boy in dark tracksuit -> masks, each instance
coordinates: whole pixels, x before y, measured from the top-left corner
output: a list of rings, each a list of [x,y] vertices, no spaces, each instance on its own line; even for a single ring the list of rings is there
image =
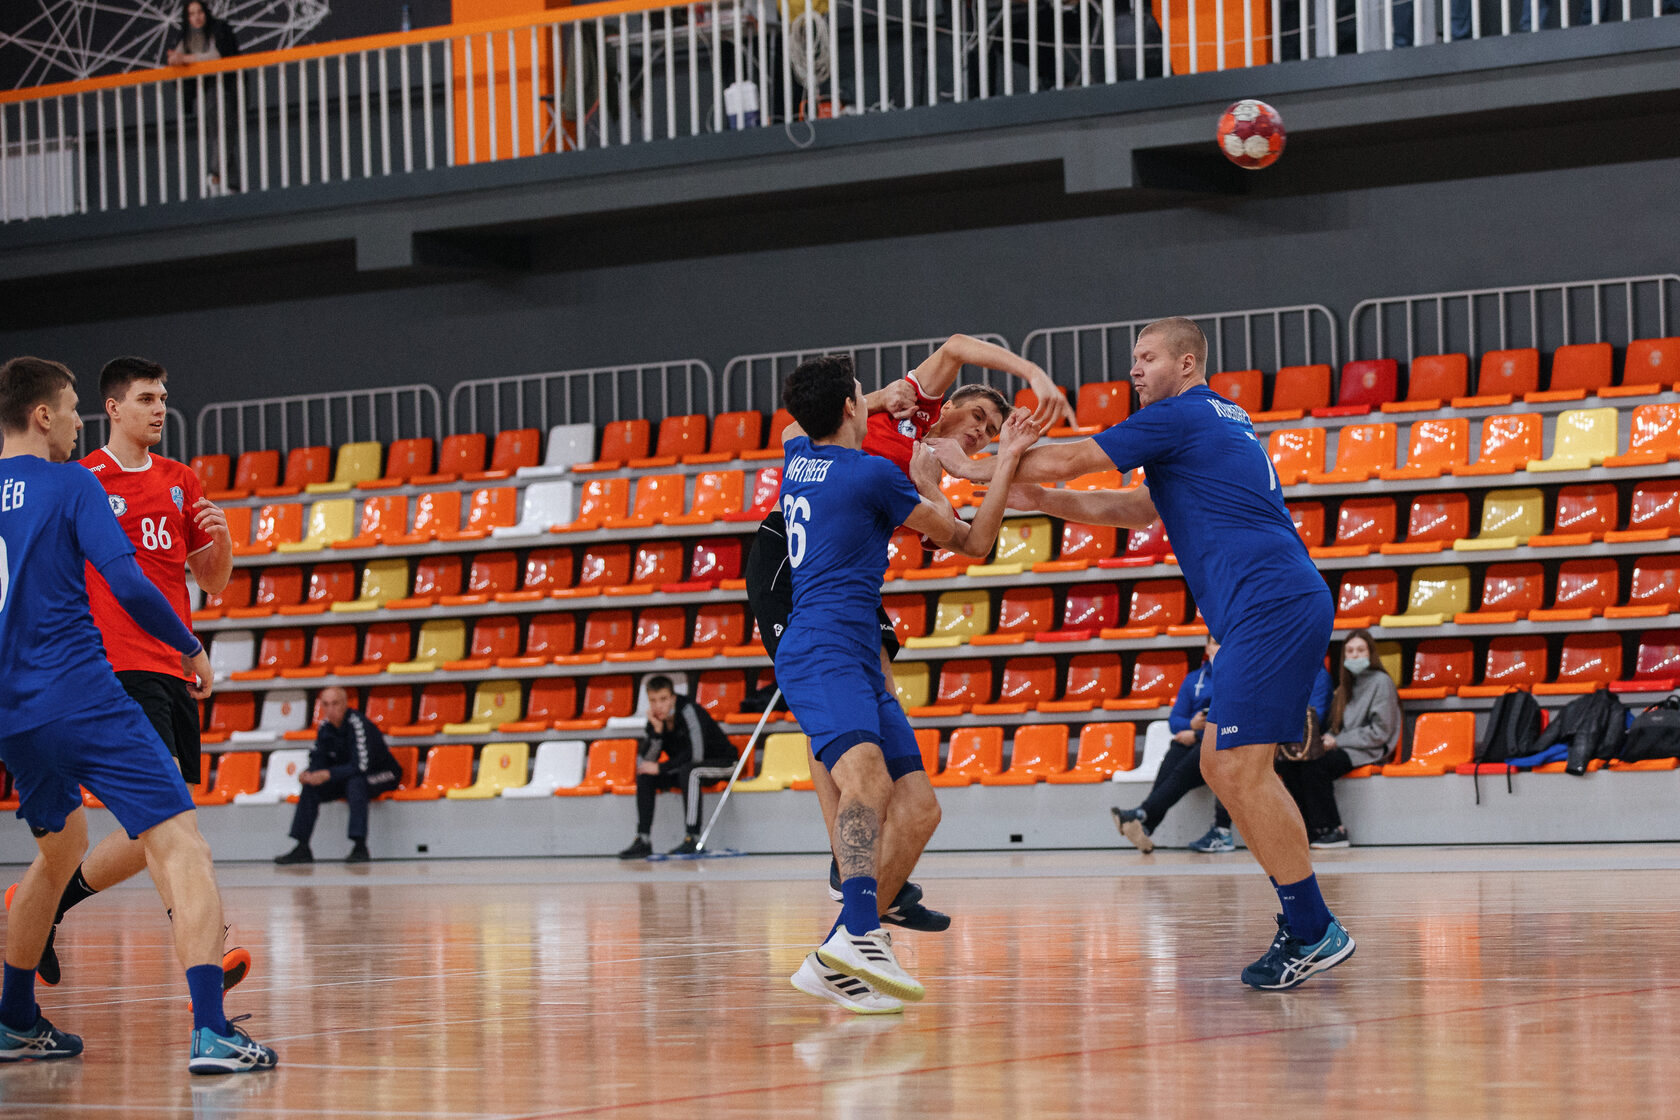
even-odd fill
[[[731,776],[738,757],[730,741],[707,712],[687,697],[676,694],[668,677],[656,674],[645,683],[650,713],[637,766],[637,835],[632,844],[618,854],[621,859],[641,858],[652,854],[650,834],[658,791],[674,789],[683,795],[685,810],[685,840],[670,855],[684,855],[697,853],[701,811],[701,784]]]
[[[366,862],[370,857],[366,843],[369,801],[399,786],[401,771],[390,753],[377,726],[349,707],[346,691],[336,687],[323,690],[319,702],[323,717],[309,761],[309,769],[298,777],[302,786],[290,834],[298,846],[274,861],[279,864],[309,863],[313,860],[310,842],[321,802],[345,798],[349,807],[348,835],[354,845],[345,862]]]

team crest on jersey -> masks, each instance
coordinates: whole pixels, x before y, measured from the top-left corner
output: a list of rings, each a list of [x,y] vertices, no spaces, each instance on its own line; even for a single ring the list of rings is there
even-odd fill
[[[115,516],[120,517],[126,513],[127,507],[126,501],[122,496],[113,494],[108,497],[109,504],[112,511]]]
[[[184,511],[184,490],[177,486],[170,489],[170,496],[179,513]]]
[[[898,427],[900,434],[908,438],[915,438],[917,434],[917,430],[915,422],[913,418],[907,418],[899,422]]]

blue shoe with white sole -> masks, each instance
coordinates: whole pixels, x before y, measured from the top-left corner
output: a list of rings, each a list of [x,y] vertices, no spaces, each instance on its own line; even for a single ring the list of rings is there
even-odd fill
[[[74,1057],[83,1053],[83,1044],[80,1037],[56,1029],[37,1008],[36,1022],[29,1031],[17,1031],[0,1024],[0,1062],[9,1062],[31,1060],[53,1060]]]
[[[1258,960],[1243,970],[1241,978],[1244,983],[1259,990],[1281,991],[1296,987],[1312,976],[1333,967],[1354,954],[1355,941],[1338,920],[1333,918],[1323,937],[1312,945],[1305,944],[1295,937],[1283,916],[1277,915],[1278,932],[1267,952]]]
[[[192,1074],[212,1075],[259,1071],[275,1068],[277,1064],[277,1054],[273,1049],[254,1042],[246,1032],[235,1024],[247,1016],[230,1019],[228,1033],[220,1034],[208,1028],[194,1029],[192,1037],[192,1049],[188,1067]]]

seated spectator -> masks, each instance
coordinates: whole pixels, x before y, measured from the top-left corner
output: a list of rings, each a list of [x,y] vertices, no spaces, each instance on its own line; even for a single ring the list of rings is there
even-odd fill
[[[1321,751],[1296,762],[1280,756],[1276,769],[1301,811],[1312,848],[1338,848],[1351,844],[1336,804],[1332,782],[1356,767],[1388,761],[1400,737],[1401,713],[1396,684],[1374,657],[1374,642],[1368,630],[1353,630],[1343,643],[1339,679],[1319,743]]]
[[[1138,808],[1110,810],[1121,833],[1144,854],[1153,850],[1152,834],[1171,807],[1191,791],[1205,784],[1200,765],[1201,742],[1213,693],[1213,661],[1221,644],[1210,634],[1204,645],[1205,661],[1195,673],[1190,674],[1182,684],[1167,723],[1174,736],[1158,771],[1150,793]],[[1216,799],[1214,821],[1208,832],[1189,845],[1192,851],[1207,852],[1233,851],[1235,847],[1229,814]]]
[[[620,859],[642,858],[652,854],[650,837],[657,792],[674,788],[682,795],[685,808],[685,840],[669,855],[690,855],[699,851],[702,783],[731,776],[738,757],[730,741],[707,712],[686,696],[676,695],[669,677],[655,674],[646,681],[649,716],[637,766],[637,834],[635,840],[618,854]]]
[[[307,769],[298,777],[302,787],[289,835],[298,842],[293,850],[274,859],[278,865],[313,863],[310,841],[321,802],[345,799],[349,807],[348,836],[353,846],[345,862],[367,862],[370,858],[367,842],[369,801],[399,786],[402,771],[391,755],[378,728],[360,713],[349,708],[347,691],[337,686],[324,689],[318,698],[322,717]]]

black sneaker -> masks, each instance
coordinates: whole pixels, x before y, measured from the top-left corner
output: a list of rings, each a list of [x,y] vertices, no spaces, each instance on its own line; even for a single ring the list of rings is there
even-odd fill
[[[50,930],[36,971],[42,983],[48,986],[55,986],[60,982],[61,976],[60,964],[54,946],[59,922],[55,921]],[[6,911],[10,910],[18,886],[15,882],[9,886],[4,895],[4,904]]]
[[[1351,843],[1345,826],[1339,826],[1335,828],[1322,830],[1314,836],[1310,842],[1310,847],[1314,849],[1337,849],[1350,847]]]
[[[292,865],[313,863],[314,858],[310,846],[305,843],[299,843],[293,850],[280,856],[275,857],[274,862],[278,865]]]
[[[353,843],[353,847],[345,859],[345,863],[363,863],[371,861],[371,857],[365,841],[358,840]]]
[[[1125,809],[1112,807],[1111,812],[1119,832],[1142,853],[1152,852],[1154,845],[1145,823],[1147,815],[1141,808]]]
[[[682,843],[668,852],[668,856],[677,857],[695,855],[700,851],[696,837],[692,835],[687,835]]]
[[[653,854],[653,849],[650,842],[638,836],[630,845],[617,854],[617,858],[624,860],[642,859]]]
[[[908,906],[900,906],[896,905],[879,919],[882,923],[922,932],[943,932],[951,926],[951,919],[949,915],[932,910],[918,902]]]

